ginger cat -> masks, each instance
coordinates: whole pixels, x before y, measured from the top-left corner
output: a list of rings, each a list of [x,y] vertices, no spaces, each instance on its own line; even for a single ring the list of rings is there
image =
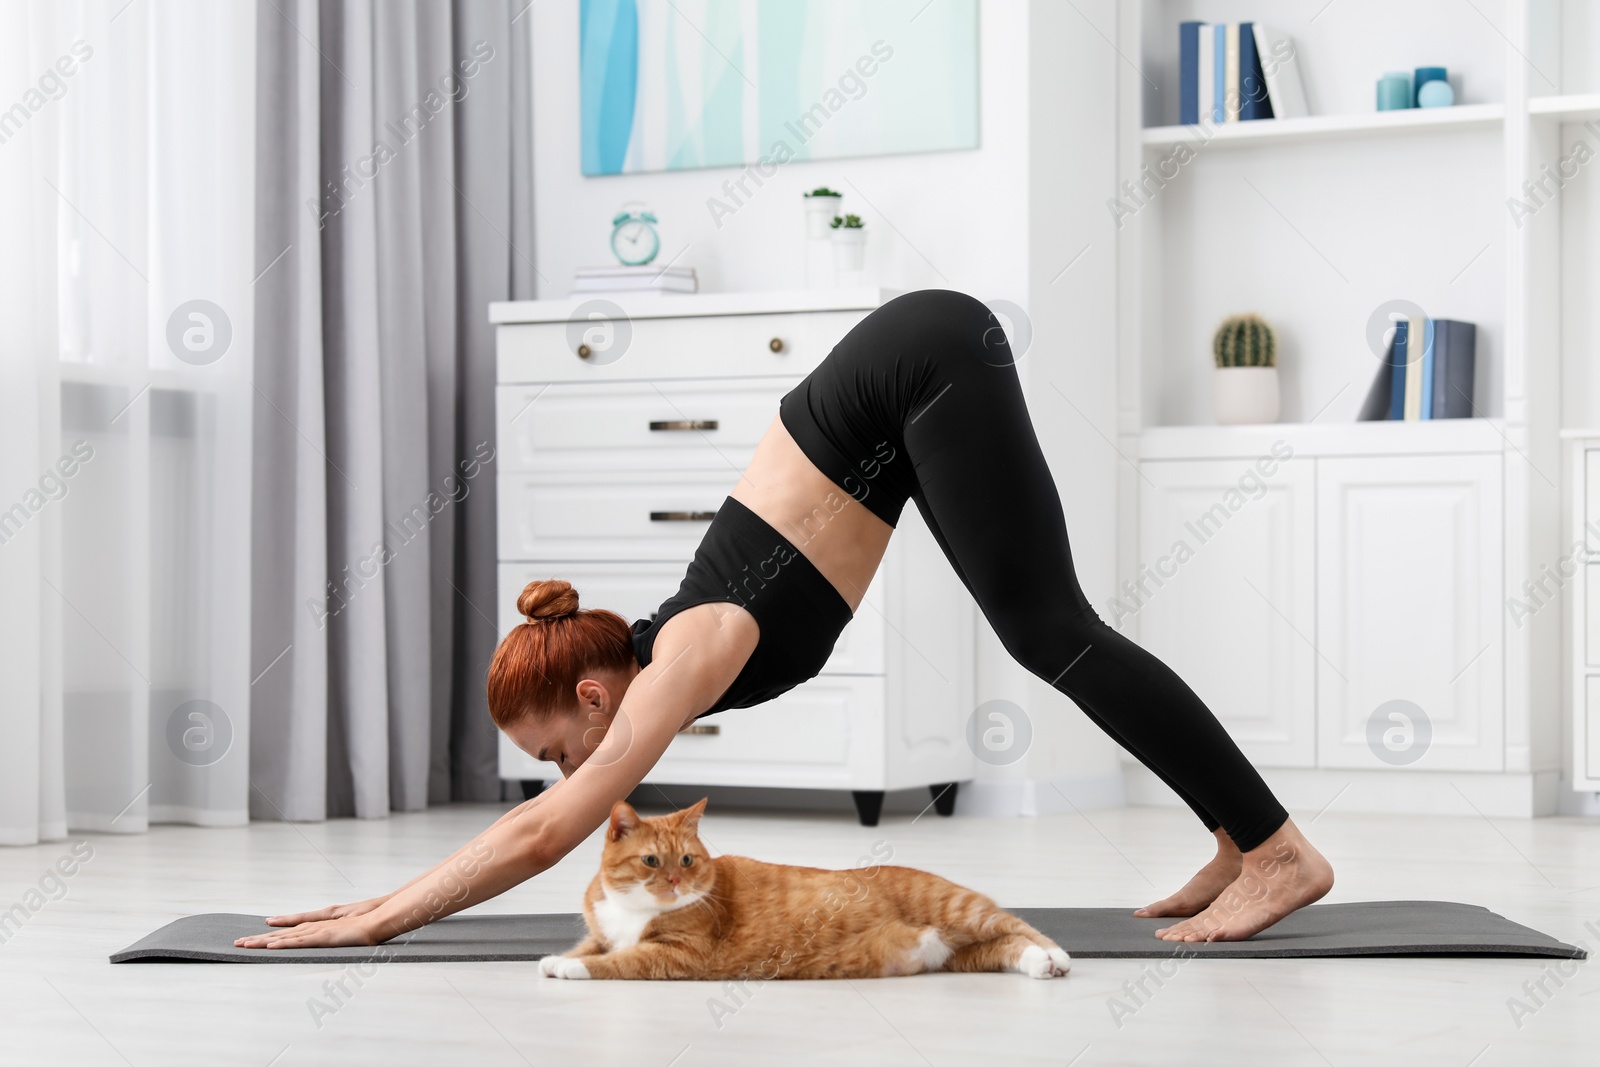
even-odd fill
[[[772,864],[735,856],[710,857],[697,833],[705,798],[686,809],[663,817],[643,818],[623,800],[613,806],[600,870],[585,893],[584,910],[590,935],[564,956],[545,956],[539,962],[542,975],[571,979],[855,978],[908,975],[928,971],[1014,971],[1040,979],[1067,974],[1071,962],[1065,950],[984,896],[928,872],[897,866],[876,866],[844,871]]]

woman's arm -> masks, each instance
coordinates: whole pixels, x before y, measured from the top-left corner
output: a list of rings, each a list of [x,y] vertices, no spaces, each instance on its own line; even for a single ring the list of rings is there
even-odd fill
[[[601,744],[576,771],[539,796],[511,810],[448,859],[362,912],[304,922],[287,930],[238,939],[236,946],[275,948],[377,944],[492,897],[551,867],[605,822],[615,801],[627,796],[655,764],[686,720],[712,706],[733,680],[753,650],[758,636],[753,618],[741,609],[731,613],[722,604],[720,612],[689,609],[667,622],[657,637],[652,664],[634,677]]]
[[[423,872],[394,891],[384,895],[357,902],[329,906],[312,911],[269,917],[265,922],[270,926],[295,926],[305,923],[363,915],[384,904],[398,894],[426,879],[444,875],[452,866],[463,862],[473,843],[469,843],[430,869]],[[549,796],[548,791],[503,813],[490,827],[489,831],[522,814],[533,804]]]

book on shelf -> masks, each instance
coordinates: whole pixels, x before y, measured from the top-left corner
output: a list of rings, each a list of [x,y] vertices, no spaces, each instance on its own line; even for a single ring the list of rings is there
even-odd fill
[[[1212,83],[1213,101],[1212,119],[1215,123],[1222,124],[1226,121],[1227,101],[1226,96],[1227,74],[1227,36],[1225,23],[1213,26],[1213,79]]]
[[[1303,84],[1299,75],[1293,41],[1280,31],[1257,22],[1211,24],[1192,20],[1179,24],[1179,121],[1180,125],[1215,124],[1301,116],[1308,114]]]
[[[1475,371],[1476,324],[1455,320],[1441,319],[1432,321],[1435,329],[1432,386],[1432,418],[1465,418],[1477,414],[1473,398]]]
[[[1199,88],[1200,81],[1199,60],[1199,38],[1201,23],[1193,20],[1182,22],[1179,27],[1180,37],[1179,59],[1180,125],[1198,125],[1200,109]]]
[[[1425,327],[1423,319],[1417,315],[1408,319],[1405,348],[1405,374],[1404,420],[1415,421],[1421,419],[1421,398],[1423,390],[1423,376],[1424,368],[1423,355],[1425,347]]]
[[[572,295],[677,293],[697,293],[697,277],[692,267],[642,265],[637,266],[580,267],[575,273]]]
[[[1309,114],[1305,90],[1298,66],[1296,46],[1289,36],[1273,27],[1257,22],[1252,24],[1252,31],[1255,41],[1255,50],[1262,67],[1273,116],[1277,118],[1303,117]]]
[[[1405,416],[1406,378],[1408,347],[1409,320],[1401,320],[1395,323],[1392,342],[1391,371],[1391,384],[1392,392],[1389,409],[1389,419],[1394,420],[1403,420]]]
[[[1380,366],[1358,416],[1358,421],[1415,420],[1470,417],[1476,414],[1473,398],[1476,324],[1455,320],[1414,317],[1397,321]]]
[[[1230,23],[1225,25],[1223,54],[1224,72],[1223,98],[1225,102],[1224,113],[1224,122],[1238,122],[1241,116],[1240,97],[1241,88],[1240,67],[1240,41],[1239,24]]]
[[[1435,320],[1414,318],[1413,322],[1419,323],[1422,339],[1422,352],[1419,363],[1419,369],[1421,384],[1418,406],[1420,419],[1429,419],[1433,417],[1432,409],[1434,394],[1433,386],[1435,370],[1434,355],[1435,333]]]
[[[1240,112],[1239,117],[1242,122],[1273,118],[1274,114],[1254,33],[1254,23],[1244,22],[1240,24]]]

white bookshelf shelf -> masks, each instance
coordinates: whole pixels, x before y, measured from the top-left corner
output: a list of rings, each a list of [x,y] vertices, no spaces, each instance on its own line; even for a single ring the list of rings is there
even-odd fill
[[[1278,423],[1230,426],[1212,425],[1146,427],[1139,436],[1139,459],[1183,460],[1195,458],[1253,458],[1269,453],[1276,441],[1287,442],[1298,456],[1423,455],[1474,453],[1500,453],[1504,447],[1504,419],[1463,418],[1414,421],[1378,421],[1347,423]]]
[[[1578,121],[1600,117],[1600,93],[1581,93],[1530,97],[1528,108],[1531,115],[1541,119],[1563,121]]]
[[[1178,145],[1235,147],[1290,143],[1392,134],[1496,128],[1504,122],[1505,110],[1502,104],[1476,104],[1442,108],[1410,109],[1362,114],[1309,116],[1300,118],[1260,120],[1209,126],[1171,126],[1143,128],[1140,139],[1147,150],[1172,148]],[[1593,99],[1600,105],[1599,95]]]

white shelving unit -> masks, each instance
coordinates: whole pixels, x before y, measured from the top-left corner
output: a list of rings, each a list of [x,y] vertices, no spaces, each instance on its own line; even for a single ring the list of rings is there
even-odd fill
[[[1596,424],[1600,409],[1590,292],[1600,272],[1600,163],[1567,161],[1579,139],[1600,156],[1600,132],[1581,124],[1600,117],[1600,7],[1577,0],[1486,0],[1466,14],[1452,1],[1259,4],[1259,0],[1122,0],[1118,7],[1119,88],[1119,449],[1140,462],[1119,473],[1119,561],[1124,581],[1148,584],[1152,556],[1184,507],[1214,500],[1276,441],[1295,450],[1276,481],[1210,545],[1121,626],[1153,649],[1195,665],[1185,676],[1217,709],[1289,804],[1319,807],[1348,785],[1341,808],[1470,812],[1462,793],[1485,813],[1540,814],[1555,810],[1571,732],[1559,608],[1512,620],[1505,605],[1561,553],[1562,514],[1570,514],[1560,426]],[[1208,128],[1177,126],[1177,25],[1181,21],[1235,22],[1265,19],[1293,37],[1312,115]],[[1391,299],[1478,324],[1476,419],[1405,425],[1353,421],[1378,367],[1370,322]],[[1265,427],[1217,427],[1210,416],[1210,333],[1227,313],[1259,311],[1278,332],[1284,423]],[[1369,759],[1362,733],[1368,707],[1390,696],[1434,704],[1434,748],[1409,767]],[[1386,71],[1446,65],[1460,103],[1450,109],[1374,112],[1375,80]],[[1460,667],[1455,676],[1424,680],[1402,662],[1405,647]],[[1133,799],[1166,799],[1132,768],[1128,792]],[[1252,670],[1272,699],[1252,702]],[[1401,584],[1385,602],[1380,580]]]

